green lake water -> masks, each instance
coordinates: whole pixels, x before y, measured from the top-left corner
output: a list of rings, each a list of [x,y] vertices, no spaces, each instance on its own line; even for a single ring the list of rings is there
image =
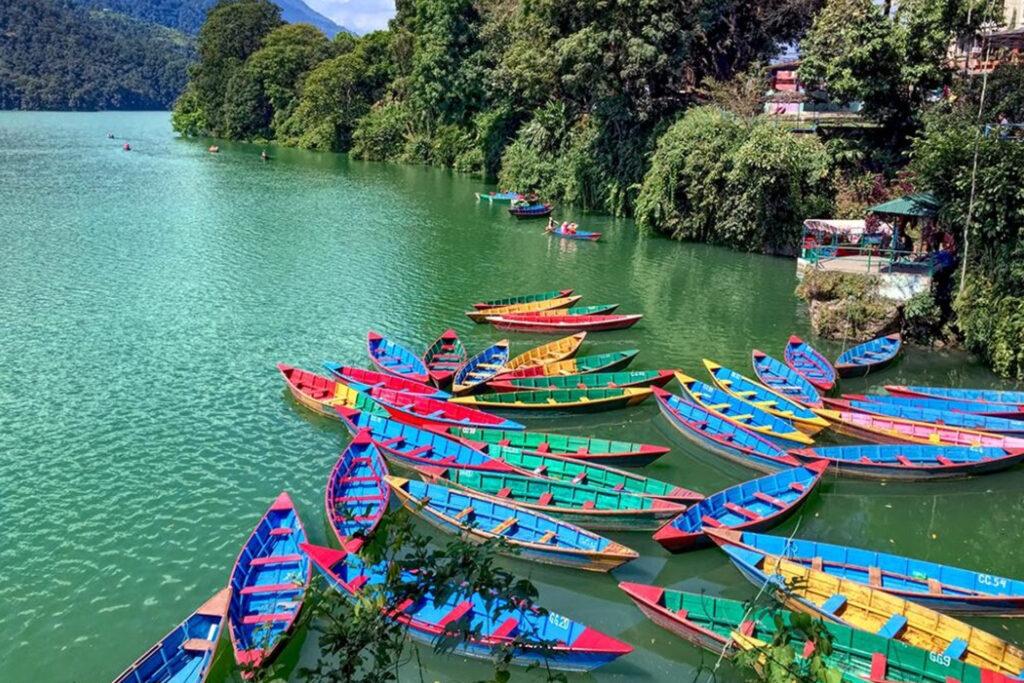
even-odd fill
[[[516,222],[503,209],[474,202],[478,180],[435,169],[349,162],[347,158],[274,148],[269,164],[259,161],[259,147],[222,143],[219,156],[206,153],[207,142],[175,138],[165,114],[0,114],[0,512],[0,680],[36,683],[109,680],[224,583],[240,546],[270,501],[282,488],[292,492],[314,541],[326,542],[322,500],[327,473],[347,439],[341,425],[311,416],[288,399],[273,365],[280,360],[315,370],[324,359],[365,365],[364,335],[371,327],[419,349],[452,325],[473,350],[501,337],[461,315],[474,300],[500,295],[573,286],[587,304],[620,302],[622,312],[643,312],[646,318],[631,330],[593,335],[582,353],[641,348],[635,368],[679,368],[703,378],[702,357],[748,372],[752,347],[778,355],[789,333],[809,334],[806,313],[794,294],[794,261],[638,236],[631,222],[556,211],[606,235],[602,244],[566,242],[542,234],[543,222]],[[819,539],[895,552],[1024,578],[1020,528],[1024,515],[1024,469],[982,478],[951,483],[887,484],[828,478],[820,494],[778,531]],[[743,599],[755,592],[715,548],[671,557],[644,533],[611,534],[642,556],[610,577],[508,561],[540,587],[542,603],[635,645],[636,652],[580,681],[690,680],[698,664],[715,660],[647,622],[615,585],[620,580],[655,583]],[[702,451],[673,431],[650,402],[638,408],[584,417],[528,421],[533,428],[647,441],[673,446],[647,473],[707,493],[756,475]],[[964,353],[910,349],[895,367],[844,388],[864,392],[890,382],[1009,387]],[[427,680],[476,680],[487,675],[486,665],[424,653]],[[1024,641],[1024,623],[977,620],[1003,637]],[[315,638],[308,638],[298,655],[306,663],[317,657]],[[513,335],[514,352],[548,338]],[[835,355],[842,345],[822,341],[818,347]],[[719,680],[736,678],[726,666]]]

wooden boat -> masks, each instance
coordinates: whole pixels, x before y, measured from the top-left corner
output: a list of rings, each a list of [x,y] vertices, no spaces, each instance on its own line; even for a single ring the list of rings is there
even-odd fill
[[[524,368],[512,372],[499,374],[491,381],[503,381],[531,377],[544,377],[587,374],[618,371],[628,366],[640,351],[634,349],[578,357],[538,367]]]
[[[751,404],[737,398],[718,388],[699,381],[678,371],[675,377],[691,400],[728,421],[772,439],[791,445],[791,442],[806,445],[813,444],[813,440],[794,426],[789,420],[773,415]]]
[[[937,410],[893,403],[874,402],[869,396],[857,395],[848,395],[841,399],[826,399],[827,407],[842,410],[849,410],[919,422],[947,425],[953,427],[1024,437],[1024,420],[1014,420],[970,413]]]
[[[508,203],[520,199],[522,199],[523,195],[519,193],[511,191],[507,192],[475,193],[478,200],[482,200],[494,203]]]
[[[651,388],[620,388],[612,389],[603,388],[599,389],[566,389],[519,391],[461,396],[450,399],[450,403],[475,406],[480,408],[503,411],[529,411],[533,412],[550,411],[566,413],[594,413],[634,406],[646,400],[651,394]]]
[[[989,446],[1012,449],[1024,448],[1024,439],[1014,437],[935,424],[931,424],[846,410],[817,409],[817,412],[831,423],[833,430],[845,435],[876,443],[917,443],[929,445],[952,445],[976,447]]]
[[[621,305],[617,303],[612,304],[598,304],[586,306],[574,306],[564,309],[556,309],[537,312],[541,315],[600,315],[609,314],[615,311]]]
[[[498,373],[513,372],[522,368],[537,367],[564,360],[575,356],[586,337],[586,333],[582,332],[537,346],[509,360]]]
[[[172,680],[176,683],[202,683],[206,680],[217,649],[217,645],[225,622],[231,593],[230,588],[225,587],[209,599],[134,662],[115,679],[113,683],[159,683]]]
[[[487,322],[487,317],[510,314],[517,314],[536,313],[553,310],[566,309],[578,302],[582,297],[578,295],[569,296],[526,303],[516,304],[479,310],[466,311],[465,315],[479,325]]]
[[[622,315],[550,315],[531,313],[517,313],[487,316],[487,320],[497,329],[524,332],[563,334],[567,332],[594,331],[606,331],[630,328],[642,318],[642,314]]]
[[[588,463],[562,456],[529,453],[518,449],[501,449],[493,455],[518,470],[538,477],[614,491],[686,504],[704,500],[702,494],[652,478],[592,463]]]
[[[341,408],[339,412],[349,430],[356,435],[365,430],[369,432],[380,452],[388,461],[406,468],[414,468],[424,466],[451,467],[506,472],[519,471],[504,462],[438,431],[422,429],[387,418],[349,409]]]
[[[829,575],[872,587],[945,613],[987,616],[1021,616],[1024,612],[1024,581],[985,574],[974,571],[886,553],[807,540],[732,530],[711,529],[708,533],[718,545],[744,548],[784,558],[792,562],[821,571]]]
[[[323,367],[335,378],[354,389],[365,392],[378,387],[390,389],[404,393],[445,400],[452,395],[433,386],[393,375],[347,366],[333,362],[324,362]]]
[[[383,478],[389,473],[378,448],[372,441],[370,430],[359,431],[342,453],[329,475],[325,495],[325,507],[326,517],[340,544],[350,537],[366,537],[373,533],[387,509],[390,498],[390,490]]]
[[[481,543],[497,537],[504,538],[513,548],[512,556],[529,561],[577,568],[591,571],[608,572],[639,556],[635,551],[597,534],[546,515],[459,490],[424,482],[389,476],[387,482],[407,509],[443,531],[461,536],[473,542]]]
[[[878,338],[850,348],[839,356],[835,364],[835,368],[841,378],[862,377],[887,366],[895,360],[901,348],[901,336],[897,334],[892,334],[887,336]]]
[[[591,628],[553,612],[523,608],[506,608],[494,604],[493,596],[477,594],[458,585],[440,595],[429,592],[415,600],[408,599],[389,612],[389,616],[399,622],[413,639],[432,646],[445,634],[447,625],[462,619],[468,620],[469,641],[455,640],[451,655],[492,660],[502,648],[511,647],[511,664],[546,667],[567,671],[590,671],[633,651],[630,646]],[[330,586],[347,598],[359,596],[367,587],[380,586],[390,570],[385,563],[367,566],[355,552],[304,544],[303,549]],[[401,576],[415,583],[416,576],[405,571]],[[531,643],[554,644],[550,647],[531,647]]]
[[[433,483],[441,483],[515,506],[542,512],[592,530],[641,530],[658,528],[663,521],[681,513],[686,506],[659,499],[600,489],[586,485],[566,483],[520,474],[490,472],[462,469],[419,468],[423,478]]]
[[[816,434],[828,426],[828,422],[806,407],[736,372],[704,358],[703,363],[711,375],[715,384],[722,390],[740,400],[773,415],[790,421],[798,429],[808,435]]]
[[[772,472],[798,466],[801,462],[786,454],[785,450],[775,443],[744,427],[726,419],[720,415],[684,398],[660,389],[654,389],[659,408],[664,417],[686,437],[698,445],[716,454],[748,467],[765,472]]]
[[[335,408],[342,407],[355,409],[379,415],[386,415],[387,411],[367,394],[358,391],[344,384],[308,371],[278,363],[277,368],[285,381],[293,397],[302,405],[317,413],[335,419],[339,416]]]
[[[567,231],[560,225],[552,227],[552,225],[545,229],[545,233],[554,235],[564,239],[593,241],[597,241],[602,237],[602,232],[577,230],[573,231]]]
[[[1017,406],[1024,413],[1024,391],[1011,391],[959,388],[916,386],[886,385],[885,388],[888,393],[896,395],[911,396],[976,403]]]
[[[507,380],[492,380],[486,387],[495,392],[542,390],[616,388],[663,386],[674,378],[674,372],[670,370],[649,370],[647,371],[627,371],[621,372],[512,378]]]
[[[813,569],[785,559],[744,548],[725,546],[724,550],[737,568],[758,587],[769,583],[780,588],[776,592],[778,598],[790,608],[820,616],[825,619],[904,642],[936,654],[940,658],[960,661],[1013,677],[1019,676],[1024,669],[1024,651],[995,636],[960,621],[894,595]]]
[[[442,387],[450,384],[455,371],[467,360],[467,352],[456,332],[449,328],[426,349],[422,361],[427,368],[430,379],[435,386]]]
[[[429,377],[427,369],[420,358],[406,348],[394,342],[371,330],[367,335],[367,350],[372,363],[382,372],[425,384],[429,382]]]
[[[525,427],[514,421],[463,405],[452,400],[444,401],[397,392],[389,389],[375,388],[368,392],[370,397],[382,406],[394,419],[416,426],[434,425],[476,427],[517,430]]]
[[[474,446],[491,452],[495,448],[518,448],[528,452],[543,454],[559,454],[579,460],[621,467],[639,467],[648,465],[670,451],[662,446],[574,435],[566,435],[525,431],[510,431],[457,427],[448,429],[446,433]]]
[[[752,610],[747,602],[717,597],[704,593],[690,593],[637,583],[621,582],[619,586],[647,618],[659,626],[686,640],[715,654],[731,657],[743,649],[736,635],[772,642],[779,630],[778,617],[784,627],[791,627],[793,613],[785,610],[763,609]],[[1010,683],[1009,680],[960,661],[937,657],[934,653],[894,640],[835,623],[821,622],[830,639],[831,653],[825,657],[827,665],[845,673],[843,681],[873,681],[891,683]],[[806,650],[806,641],[799,629],[789,630],[798,660]]]
[[[484,301],[476,303],[473,307],[479,310],[534,302],[539,301],[568,297],[573,293],[573,289],[552,290],[539,293],[523,295],[512,295]]]
[[[777,393],[810,407],[821,407],[821,397],[816,388],[801,375],[784,363],[756,349],[752,353],[752,362],[755,374],[760,382]]]
[[[502,369],[509,358],[509,348],[508,341],[503,339],[479,352],[457,368],[453,376],[452,391],[456,394],[465,394],[482,387]]]
[[[282,492],[263,516],[241,550],[230,575],[231,599],[229,609],[229,632],[236,662],[241,669],[243,678],[248,679],[275,656],[290,633],[301,609],[311,576],[310,561],[298,547],[307,540],[304,528],[288,493]]]
[[[941,399],[898,393],[899,387],[890,386],[885,388],[891,393],[887,394],[873,394],[866,397],[870,401],[952,412],[957,412],[1009,419],[1024,420],[1024,405],[1010,404],[1001,404]]]
[[[832,389],[835,384],[837,377],[836,370],[827,358],[798,336],[791,335],[784,350],[784,358],[787,365],[820,391],[826,393]]]
[[[800,460],[827,460],[834,471],[841,475],[864,478],[895,479],[910,481],[965,477],[988,473],[1008,468],[1024,460],[1024,449],[1007,449],[996,447],[979,447],[909,444],[890,444],[884,445],[862,444],[847,446],[835,446],[795,449],[789,451],[790,455]]]
[[[509,213],[518,219],[524,219],[541,218],[549,216],[552,212],[553,206],[547,203],[536,203],[525,206],[514,206],[508,209]]]
[[[787,469],[725,489],[709,496],[692,506],[658,530],[652,537],[670,552],[676,553],[707,545],[710,541],[704,530],[725,528],[748,530],[770,529],[788,518],[803,504],[818,485],[827,466],[826,462],[818,461],[796,468]]]

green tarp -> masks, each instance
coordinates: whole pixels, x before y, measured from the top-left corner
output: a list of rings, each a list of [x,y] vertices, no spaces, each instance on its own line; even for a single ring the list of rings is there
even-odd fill
[[[937,216],[940,206],[938,199],[930,193],[921,193],[904,196],[872,207],[867,210],[871,213],[876,213],[914,217],[927,217],[932,218]]]

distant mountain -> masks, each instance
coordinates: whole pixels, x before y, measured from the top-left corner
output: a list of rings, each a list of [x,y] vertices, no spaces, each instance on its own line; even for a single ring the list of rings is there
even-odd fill
[[[217,0],[73,0],[78,4],[98,9],[105,9],[124,14],[140,20],[154,23],[194,35],[198,33],[208,9],[216,4]],[[282,9],[282,18],[288,23],[308,23],[314,25],[330,37],[347,30],[311,8],[302,0],[271,0]]]

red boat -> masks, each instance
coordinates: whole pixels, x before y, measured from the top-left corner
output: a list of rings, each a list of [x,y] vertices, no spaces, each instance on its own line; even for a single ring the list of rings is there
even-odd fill
[[[450,398],[450,394],[432,386],[400,377],[379,372],[348,366],[333,362],[322,363],[335,379],[351,386],[356,390],[365,391],[371,388],[380,387],[391,389],[405,393],[424,396],[444,400]]]
[[[489,428],[507,430],[521,430],[526,429],[522,424],[460,404],[404,393],[381,387],[375,387],[366,392],[369,396],[382,405],[393,418],[404,423],[419,427],[442,425],[451,426]]]
[[[568,332],[593,331],[608,331],[628,328],[637,323],[643,316],[642,314],[620,315],[545,315],[529,313],[525,314],[511,314],[487,317],[487,321],[497,329],[524,332],[564,334]]]

